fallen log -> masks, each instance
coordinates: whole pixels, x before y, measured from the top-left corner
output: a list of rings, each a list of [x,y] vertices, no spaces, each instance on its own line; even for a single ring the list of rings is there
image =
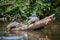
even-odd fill
[[[30,25],[23,25],[23,26],[12,29],[13,30],[30,30],[39,28],[46,25],[50,22],[56,19],[55,18],[54,15],[56,14],[53,14],[43,19],[39,20],[39,21],[34,23]]]

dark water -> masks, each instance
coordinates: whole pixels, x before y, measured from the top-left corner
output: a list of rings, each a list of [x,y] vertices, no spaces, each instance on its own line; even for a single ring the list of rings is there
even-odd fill
[[[60,40],[60,21],[57,20],[49,24],[45,27],[43,28],[45,29],[34,30],[30,31],[26,30],[28,31],[6,31],[6,27],[9,22],[0,22],[0,40]]]

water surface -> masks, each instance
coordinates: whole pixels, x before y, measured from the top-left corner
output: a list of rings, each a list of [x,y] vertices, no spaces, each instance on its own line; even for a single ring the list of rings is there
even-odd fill
[[[6,27],[9,22],[0,22],[0,40],[60,40],[60,21],[57,20],[55,21],[51,23],[50,23],[42,29],[36,30],[34,30],[28,31],[29,30],[25,31],[6,31]]]

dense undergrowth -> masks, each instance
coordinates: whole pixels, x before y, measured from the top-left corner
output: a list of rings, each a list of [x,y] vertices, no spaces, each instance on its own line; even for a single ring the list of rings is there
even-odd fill
[[[4,15],[4,17],[6,17],[10,19],[10,18],[13,19],[17,19],[28,20],[28,17],[31,16],[32,13],[36,13],[37,14],[39,18],[43,18],[50,15],[54,13],[58,15],[54,16],[57,17],[59,19],[60,18],[60,14],[55,11],[56,8],[59,7],[60,3],[60,0],[0,0],[0,4],[11,3],[13,3],[13,5],[11,6],[4,6],[0,7],[0,15]],[[0,5],[0,6],[1,6],[2,5]]]

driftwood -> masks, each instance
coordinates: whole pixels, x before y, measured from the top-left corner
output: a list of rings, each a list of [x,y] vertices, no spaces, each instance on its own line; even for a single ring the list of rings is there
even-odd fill
[[[50,22],[56,19],[55,18],[54,15],[56,14],[52,14],[52,15],[45,18],[41,20],[39,20],[39,21],[34,23],[30,25],[23,25],[23,26],[12,29],[13,30],[27,30],[36,29],[46,25]]]
[[[14,5],[11,1],[10,3],[0,4],[0,7],[9,6],[13,6]]]

